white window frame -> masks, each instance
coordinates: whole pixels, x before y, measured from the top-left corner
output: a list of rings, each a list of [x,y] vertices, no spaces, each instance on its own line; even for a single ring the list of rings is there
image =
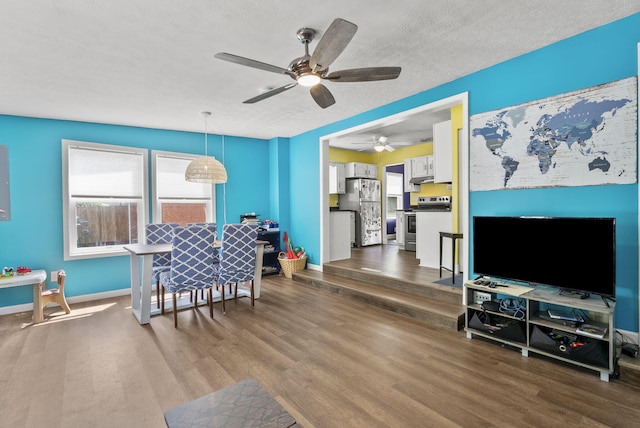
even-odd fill
[[[189,186],[200,186],[208,193],[208,197],[184,197],[180,195],[173,197],[159,197],[158,172],[158,158],[186,160],[191,161],[202,156],[198,155],[184,153],[152,150],[152,183],[153,223],[163,223],[161,204],[164,203],[183,203],[181,204],[191,203],[195,204],[200,203],[204,203],[206,208],[206,222],[216,222],[216,192],[215,185],[203,183],[190,183],[184,182]]]
[[[63,193],[63,225],[64,247],[64,260],[71,260],[128,255],[127,251],[123,249],[123,245],[113,245],[83,248],[77,248],[77,231],[75,209],[75,203],[79,201],[92,200],[103,198],[111,202],[137,202],[137,235],[138,243],[144,242],[144,227],[148,220],[149,193],[148,188],[148,150],[139,148],[70,140],[62,140],[62,171]],[[115,196],[111,197],[86,195],[76,196],[70,195],[69,183],[70,179],[69,158],[69,151],[70,147],[99,152],[105,152],[127,154],[141,157],[141,171],[133,171],[141,175],[140,182],[139,197],[127,197]]]

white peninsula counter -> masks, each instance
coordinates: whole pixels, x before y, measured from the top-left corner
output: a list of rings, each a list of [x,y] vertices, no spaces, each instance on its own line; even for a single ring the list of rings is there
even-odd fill
[[[435,269],[439,269],[440,263],[439,255],[440,249],[440,243],[439,232],[452,232],[452,213],[449,211],[445,212],[439,211],[416,211],[416,257],[419,261],[419,265],[423,267],[427,267]],[[451,240],[446,238],[443,242],[443,265],[447,266],[451,266]]]

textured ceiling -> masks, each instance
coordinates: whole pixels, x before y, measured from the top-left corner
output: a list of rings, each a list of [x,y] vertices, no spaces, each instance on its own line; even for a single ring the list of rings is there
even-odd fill
[[[546,45],[640,11],[640,2],[624,0],[540,0],[524,2],[520,0],[406,0],[398,2],[375,0],[305,2],[245,0],[120,0],[98,1],[76,0],[1,0],[0,15],[0,114],[51,118],[200,132],[204,129],[201,111],[211,111],[210,132],[261,138],[287,137],[329,124],[425,90]],[[278,87],[293,81],[288,77],[215,59],[214,53],[227,52],[283,67],[305,52],[295,33],[303,26],[317,30],[316,40],[310,45],[310,51],[336,16],[351,21],[359,26],[354,38],[332,66],[333,70],[374,66],[402,66],[402,73],[397,80],[356,83],[327,83],[337,102],[326,110],[318,107],[306,89],[300,86],[255,104],[241,103],[259,94],[261,89]]]

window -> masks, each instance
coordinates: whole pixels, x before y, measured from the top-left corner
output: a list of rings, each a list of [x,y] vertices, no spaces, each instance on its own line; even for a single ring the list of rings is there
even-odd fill
[[[152,151],[153,165],[153,222],[158,223],[177,223],[182,224],[198,222],[215,222],[215,188],[212,184],[188,182],[184,179],[186,169],[190,162],[199,156],[180,153]]]
[[[127,147],[66,140],[62,140],[63,184],[63,207],[65,260],[121,255],[126,254],[121,246],[141,242],[144,235],[144,226],[147,218],[148,194],[147,171],[147,150]]]

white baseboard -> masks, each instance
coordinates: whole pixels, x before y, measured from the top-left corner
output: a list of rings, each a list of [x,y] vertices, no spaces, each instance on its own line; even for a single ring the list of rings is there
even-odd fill
[[[307,269],[318,271],[322,271],[322,267],[319,265],[307,263]]]
[[[109,298],[117,297],[131,294],[131,288],[124,288],[126,289],[115,290],[111,291],[85,295],[69,297],[65,300],[70,304],[92,301]],[[14,314],[22,312],[33,311],[33,303],[25,303],[27,304],[22,304],[10,306],[0,307],[0,315]]]

